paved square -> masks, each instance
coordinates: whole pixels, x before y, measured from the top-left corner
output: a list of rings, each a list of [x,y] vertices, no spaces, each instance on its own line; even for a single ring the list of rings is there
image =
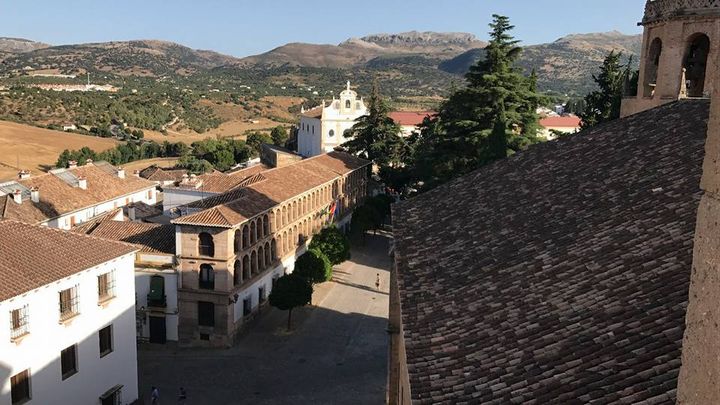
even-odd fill
[[[149,403],[150,386],[156,385],[160,391],[162,404],[176,404],[179,387],[185,387],[188,393],[187,404],[384,404],[387,376],[388,337],[386,332],[388,311],[388,285],[390,262],[387,237],[367,235],[365,245],[352,250],[352,260],[335,267],[333,281],[316,287],[312,306],[293,310],[293,332],[286,333],[287,312],[269,308],[253,323],[231,350],[177,349],[166,347],[141,347],[138,353],[141,396]],[[380,292],[375,289],[375,279],[379,272],[381,280]]]

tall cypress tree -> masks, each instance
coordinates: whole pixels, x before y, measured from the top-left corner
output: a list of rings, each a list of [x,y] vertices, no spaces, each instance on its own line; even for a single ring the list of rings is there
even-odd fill
[[[588,94],[585,98],[585,106],[583,111],[578,115],[581,119],[581,126],[586,129],[601,123],[619,118],[621,104],[626,78],[630,73],[629,64],[626,66],[621,62],[622,54],[611,51],[604,60],[598,75],[593,75],[593,80],[597,83],[598,89]]]

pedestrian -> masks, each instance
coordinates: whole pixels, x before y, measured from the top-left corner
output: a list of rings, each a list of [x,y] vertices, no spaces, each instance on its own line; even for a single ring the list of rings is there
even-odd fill
[[[375,281],[376,289],[379,290],[380,290],[380,278],[379,273],[377,273],[376,278],[376,283]]]
[[[159,390],[157,387],[153,386],[152,385],[151,392],[151,404],[155,405],[159,404]]]
[[[183,404],[184,405],[187,398],[187,394],[185,389],[182,387],[180,387],[179,391],[178,402],[179,404]]]

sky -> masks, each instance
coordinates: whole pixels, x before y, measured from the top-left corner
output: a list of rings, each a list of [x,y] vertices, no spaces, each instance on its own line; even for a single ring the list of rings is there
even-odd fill
[[[407,31],[470,32],[485,40],[492,14],[507,15],[515,26],[514,35],[526,44],[550,42],[566,34],[617,31],[629,34],[642,32],[637,25],[643,14],[645,0],[334,0],[129,0],[117,1],[95,0],[0,0],[0,36],[24,38],[57,45],[137,39],[157,39],[173,41],[196,49],[208,49],[239,57],[261,53],[290,42],[301,42],[337,44],[349,38],[378,33],[395,33]]]

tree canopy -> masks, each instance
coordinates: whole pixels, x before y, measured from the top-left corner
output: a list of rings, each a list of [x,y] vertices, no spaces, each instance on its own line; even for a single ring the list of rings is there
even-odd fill
[[[281,147],[285,147],[289,139],[289,134],[285,127],[279,125],[272,129],[270,136],[272,139],[273,144]]]
[[[297,258],[295,264],[295,268],[293,273],[305,279],[311,284],[315,284],[329,281],[332,277],[332,264],[326,255],[318,249],[310,249]]]
[[[313,289],[310,283],[304,278],[294,274],[291,274],[280,277],[277,281],[269,297],[270,305],[281,310],[288,310],[288,330],[291,330],[291,320],[292,310],[297,307],[303,306],[307,304],[311,301]]]
[[[350,259],[350,243],[343,233],[336,226],[330,226],[322,229],[318,234],[314,236],[309,246],[310,249],[316,249],[324,254],[330,261],[334,265],[339,264],[349,259]]]
[[[579,113],[582,128],[588,128],[604,122],[610,121],[619,118],[622,99],[626,85],[634,79],[637,83],[636,73],[634,74],[631,67],[632,63],[632,59],[628,60],[627,64],[623,64],[622,59],[622,53],[616,53],[612,50],[604,60],[598,75],[593,75],[593,79],[597,85],[598,89],[588,94],[584,99],[584,109]]]

